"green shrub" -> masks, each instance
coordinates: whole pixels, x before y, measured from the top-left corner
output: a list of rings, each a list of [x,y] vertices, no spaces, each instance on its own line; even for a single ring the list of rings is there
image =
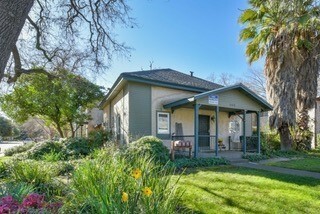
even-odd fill
[[[61,152],[55,153],[57,152],[51,151],[50,153],[46,153],[40,158],[43,160],[49,162],[56,162],[62,160],[66,159],[65,158],[64,154]]]
[[[57,175],[57,172],[53,170],[51,166],[40,161],[26,160],[24,161],[12,161],[9,165],[8,170],[9,168],[10,178],[11,180],[17,182],[28,183],[34,185],[35,187],[39,187],[43,184],[49,183],[51,180],[51,178]]]
[[[55,163],[53,164],[41,161],[30,160],[21,161],[11,162],[8,168],[10,181],[17,183],[26,183],[32,186],[35,192],[46,195],[50,199],[63,196],[66,194],[66,188],[64,184],[55,179],[60,173],[59,169],[61,169],[59,165]]]
[[[155,159],[153,160],[162,164],[166,164],[169,160],[169,151],[166,146],[164,146],[161,140],[153,136],[145,136],[132,143],[129,144],[127,149],[125,153],[127,157],[145,156],[149,156]]]
[[[269,155],[272,157],[293,157],[306,155],[306,153],[301,152],[292,150],[290,151],[274,151]]]
[[[219,158],[213,157],[211,158],[194,158],[190,159],[186,158],[176,159],[173,163],[174,166],[179,169],[186,168],[202,167],[206,167],[218,165],[225,165],[229,164],[229,161],[223,158]]]
[[[0,162],[0,179],[7,177],[8,173],[8,168],[7,163],[3,162]]]
[[[74,171],[75,167],[79,164],[77,162],[65,161],[57,161],[59,162],[50,163],[52,168],[52,169],[56,175],[66,175]]]
[[[34,186],[27,183],[17,182],[7,182],[9,183],[4,183],[1,185],[0,186],[0,198],[5,196],[10,195],[12,196],[19,201],[22,201],[23,198],[34,191]]]
[[[98,148],[102,147],[103,145],[111,139],[111,132],[103,130],[98,130],[96,131],[92,131],[90,132],[88,137],[89,141],[93,146],[93,147]]]
[[[94,152],[94,146],[90,144],[89,140],[85,138],[70,138],[62,142],[64,145],[64,153],[68,159],[75,158],[81,158],[81,157],[89,155],[93,150]]]
[[[79,212],[86,213],[175,213],[179,197],[176,193],[176,182],[170,182],[172,170],[155,164],[148,156],[132,156],[129,161],[124,155],[116,155],[118,152],[111,149],[104,149],[97,158],[85,161],[75,172],[71,182],[71,189],[68,201],[63,208],[63,212],[68,213],[75,213]]]
[[[39,160],[43,158],[44,155],[52,153],[58,153],[62,152],[63,146],[61,143],[53,141],[46,141],[35,144],[28,152],[27,150],[28,158],[33,159]]]
[[[274,151],[280,150],[281,149],[281,145],[280,136],[276,131],[267,131],[262,133],[261,134],[261,152],[266,155],[268,155]]]
[[[298,126],[291,128],[290,131],[292,139],[293,145],[292,143],[292,148],[295,150],[300,151],[311,150],[311,148],[313,133],[309,130],[305,130],[301,128]]]
[[[22,145],[7,149],[4,152],[5,156],[11,156],[15,154],[19,154],[20,153],[25,152],[32,148],[35,144],[34,142],[30,143],[29,143]]]
[[[242,156],[243,159],[247,159],[252,162],[258,162],[262,160],[265,160],[270,158],[271,157],[266,155],[260,154],[247,154]]]

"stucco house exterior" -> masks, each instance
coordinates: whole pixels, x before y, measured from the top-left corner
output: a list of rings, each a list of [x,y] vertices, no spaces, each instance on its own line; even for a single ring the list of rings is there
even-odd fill
[[[222,141],[225,150],[238,150],[247,151],[246,145],[249,137],[256,133],[256,150],[260,152],[260,124],[260,113],[271,110],[272,106],[245,86],[241,84],[225,87],[194,76],[193,73],[187,74],[170,69],[158,69],[152,70],[122,73],[118,78],[108,93],[99,106],[103,111],[103,127],[113,132],[120,143],[125,144],[136,138],[147,135],[152,135],[160,138],[167,147],[171,148],[171,141],[175,139],[186,140],[192,142],[195,156],[202,151],[212,151],[217,154],[219,149],[218,145],[218,141]],[[242,143],[239,142],[242,137]]]

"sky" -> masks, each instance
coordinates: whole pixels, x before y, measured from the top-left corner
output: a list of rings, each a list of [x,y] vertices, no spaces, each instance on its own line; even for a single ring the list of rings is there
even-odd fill
[[[107,87],[111,87],[116,78],[123,72],[145,70],[149,69],[150,62],[153,62],[153,69],[164,68],[169,68],[186,73],[193,71],[195,76],[206,79],[213,73],[217,76],[222,73],[230,73],[236,77],[243,76],[250,68],[245,55],[245,43],[239,42],[239,33],[242,27],[237,21],[241,11],[248,7],[247,0],[128,0],[128,4],[132,10],[130,15],[136,19],[138,27],[131,29],[121,28],[116,31],[118,41],[124,42],[133,49],[130,53],[130,57],[126,58],[122,57],[114,59],[110,68],[97,80],[97,84]],[[262,63],[258,62],[250,66],[256,69],[263,69]]]

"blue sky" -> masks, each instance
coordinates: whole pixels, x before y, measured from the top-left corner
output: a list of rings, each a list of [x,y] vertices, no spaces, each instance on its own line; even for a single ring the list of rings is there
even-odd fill
[[[118,40],[124,42],[128,45],[133,48],[130,59],[122,58],[115,58],[110,69],[103,76],[97,83],[109,88],[121,72],[135,71],[143,69],[145,70],[149,69],[149,62],[153,61],[153,68],[170,68],[187,73],[194,71],[196,76],[203,78],[207,78],[211,73],[215,73],[217,76],[221,73],[227,72],[240,77],[249,69],[245,54],[245,44],[238,41],[238,37],[241,27],[237,21],[242,9],[247,8],[247,0],[127,0],[132,9],[132,15],[136,20],[138,27],[133,29],[126,29],[122,28],[117,30]],[[253,68],[262,68],[262,63],[253,64]]]

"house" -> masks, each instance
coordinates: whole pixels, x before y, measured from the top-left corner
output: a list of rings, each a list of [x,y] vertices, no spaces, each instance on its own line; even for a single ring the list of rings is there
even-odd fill
[[[172,140],[176,139],[188,141],[192,142],[195,156],[202,151],[213,151],[218,155],[218,140],[222,141],[226,150],[242,150],[246,152],[247,141],[251,140],[245,136],[252,136],[254,131],[252,127],[255,125],[258,136],[260,131],[260,113],[271,110],[272,106],[252,91],[242,84],[239,84],[227,87],[196,77],[190,71],[190,75],[170,69],[158,69],[152,70],[122,73],[117,79],[108,93],[101,103],[99,108],[103,109],[103,123],[105,129],[113,131],[117,139],[120,143],[125,144],[136,138],[146,135],[152,135],[158,137],[163,140],[164,144],[170,148]],[[260,137],[256,138],[256,151],[260,151]],[[252,114],[257,114],[256,124],[252,124],[253,119]],[[239,142],[242,135],[242,143]]]
[[[103,111],[96,107],[93,108],[89,109],[86,109],[86,111],[85,111],[88,117],[87,121],[86,121],[82,124],[75,124],[75,127],[78,127],[75,134],[78,137],[88,137],[90,132],[95,131],[102,129],[103,117]]]

